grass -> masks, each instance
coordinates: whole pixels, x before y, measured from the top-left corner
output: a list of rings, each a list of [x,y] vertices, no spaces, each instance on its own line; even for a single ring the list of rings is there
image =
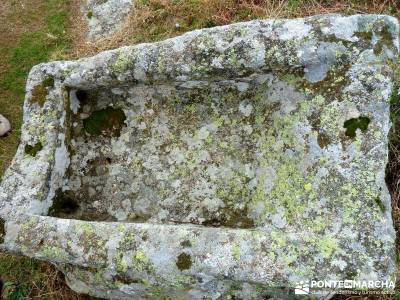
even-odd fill
[[[80,0],[0,0],[0,69],[0,112],[12,122],[13,130],[9,136],[0,139],[0,178],[12,160],[19,142],[25,81],[30,68],[38,63],[56,59],[73,58],[91,55],[102,50],[144,42],[152,42],[179,35],[187,31],[260,18],[283,18],[298,17],[324,13],[370,13],[389,14],[400,18],[400,2],[396,0],[172,0],[136,0],[134,12],[130,16],[121,31],[110,37],[94,43],[87,43],[84,38],[85,18],[90,16],[79,16]],[[0,273],[6,283],[5,299],[89,299],[89,297],[77,295],[66,287],[63,277],[50,264],[8,254],[0,254]],[[390,162],[387,169],[387,180],[393,203],[393,214],[396,230],[400,232],[399,186],[400,180],[400,99],[393,94],[391,115],[394,125],[390,134]],[[396,76],[400,88],[400,68]],[[362,299],[362,297],[352,296],[352,298]],[[395,298],[400,299],[400,295]]]
[[[158,41],[178,35],[191,30],[229,24],[234,22],[245,21],[260,18],[283,18],[300,17],[324,13],[342,13],[346,14],[363,13],[382,13],[400,16],[400,2],[396,0],[136,0],[135,8],[121,31],[111,37],[92,43],[87,43],[84,38],[84,34],[81,29],[83,25],[78,22],[74,30],[75,39],[74,44],[75,51],[73,56],[78,57],[91,55],[101,50],[116,48],[120,46],[148,42]]]
[[[68,17],[68,0],[31,0],[27,1],[3,0],[0,4],[0,51],[0,113],[7,117],[12,123],[13,129],[10,135],[0,139],[0,177],[11,161],[19,142],[22,117],[22,108],[25,90],[25,83],[29,70],[36,64],[57,58],[63,58],[68,49],[70,42],[66,33]],[[5,299],[15,300],[24,299],[88,299],[88,297],[78,295],[68,288],[62,275],[50,264],[27,258],[0,253],[0,274],[5,283],[4,295]]]
[[[390,116],[392,123],[392,127],[389,133],[389,151],[388,164],[386,170],[386,181],[392,200],[392,216],[397,238],[396,244],[397,260],[398,267],[397,276],[396,289],[398,293],[396,296],[396,300],[400,300],[400,95],[396,94],[400,91],[400,55],[394,68],[395,72],[394,76],[395,80],[395,86],[391,96],[390,102],[391,106]]]
[[[65,0],[35,0],[22,2],[13,0],[5,0],[5,3],[0,4],[3,8],[4,20],[10,20],[7,22],[0,22],[0,101],[1,113],[12,122],[13,130],[11,134],[5,138],[0,139],[0,176],[9,164],[14,154],[19,142],[21,122],[22,122],[22,107],[24,98],[26,77],[30,69],[35,65],[55,58],[53,53],[57,53],[60,58],[67,51],[69,42],[66,34],[67,18],[67,8],[68,2]],[[18,18],[23,18],[26,23],[20,24]],[[7,33],[15,28],[14,34]]]
[[[90,299],[89,297],[77,295],[66,286],[63,276],[50,264],[31,259],[14,256],[7,254],[2,254],[0,261],[0,273],[5,280],[4,298],[8,300],[37,299]]]

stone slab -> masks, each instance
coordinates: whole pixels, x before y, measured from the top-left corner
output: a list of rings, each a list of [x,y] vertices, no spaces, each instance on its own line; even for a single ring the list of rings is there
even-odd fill
[[[21,145],[0,186],[0,214],[4,224],[1,248],[55,263],[66,275],[70,285],[77,291],[108,298],[133,299],[164,297],[191,299],[236,297],[246,299],[261,299],[281,288],[292,288],[301,280],[395,280],[395,236],[391,216],[391,199],[385,183],[385,168],[387,163],[390,97],[393,91],[392,64],[399,51],[399,27],[396,18],[379,15],[324,15],[294,20],[261,20],[195,31],[162,42],[121,48],[76,61],[51,62],[33,67],[28,80]]]

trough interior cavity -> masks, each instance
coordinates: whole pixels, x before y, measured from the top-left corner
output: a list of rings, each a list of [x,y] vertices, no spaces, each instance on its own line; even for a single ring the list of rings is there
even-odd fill
[[[296,152],[297,144],[295,138],[287,138],[285,144],[275,148],[277,153],[273,155],[275,139],[285,134],[285,117],[297,109],[306,96],[297,91],[294,85],[271,74],[256,74],[233,80],[215,80],[152,85],[141,84],[104,89],[70,91],[71,106],[68,145],[71,161],[63,187],[57,191],[49,214],[56,217],[108,221],[167,223],[188,223],[209,226],[222,226],[238,228],[251,228],[257,226],[264,208],[259,206],[271,186],[270,169],[279,163],[284,151]],[[271,194],[271,204],[278,195]]]

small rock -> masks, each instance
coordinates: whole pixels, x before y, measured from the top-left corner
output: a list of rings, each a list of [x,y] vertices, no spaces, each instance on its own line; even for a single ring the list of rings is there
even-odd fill
[[[133,0],[109,0],[105,1],[91,0],[87,0],[85,7],[82,8],[86,17],[88,24],[88,32],[87,39],[92,42],[111,35],[115,33],[121,29],[129,14],[133,6]]]
[[[11,125],[9,121],[5,117],[0,114],[0,137],[6,135],[11,129]]]

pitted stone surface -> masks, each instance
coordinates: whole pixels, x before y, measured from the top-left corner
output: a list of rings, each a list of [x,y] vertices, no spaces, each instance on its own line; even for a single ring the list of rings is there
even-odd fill
[[[86,4],[83,6],[82,10],[84,14],[84,17],[87,21],[89,29],[88,36],[88,41],[94,41],[111,35],[119,30],[125,21],[133,6],[133,0],[87,0]]]
[[[77,291],[108,298],[137,299],[164,297],[191,299],[234,297],[244,299],[261,299],[271,294],[271,288],[292,287],[300,280],[321,279],[392,280],[395,273],[395,234],[392,223],[390,197],[384,180],[388,149],[389,101],[393,88],[391,62],[399,53],[399,28],[395,18],[376,15],[350,16],[328,15],[302,19],[255,21],[196,31],[162,42],[122,48],[77,61],[53,62],[36,66],[31,72],[28,81],[21,146],[0,187],[0,215],[6,222],[3,249],[54,262],[65,273],[70,285]],[[45,99],[37,99],[38,91],[46,91]]]

